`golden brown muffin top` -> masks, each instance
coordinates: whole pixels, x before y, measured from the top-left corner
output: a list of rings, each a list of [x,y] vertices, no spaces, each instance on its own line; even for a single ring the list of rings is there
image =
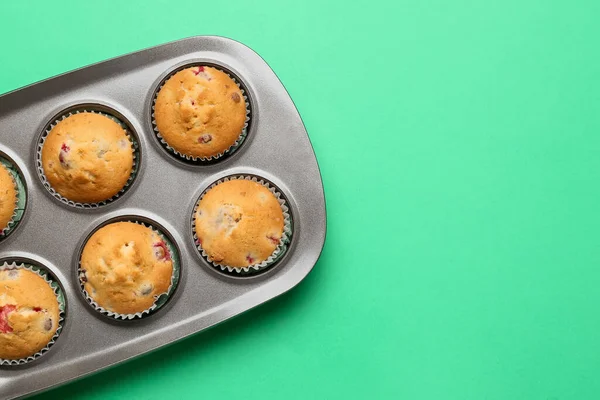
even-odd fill
[[[195,228],[198,239],[203,250],[207,253],[209,260],[218,264],[239,268],[263,262],[271,255],[280,243],[284,227],[284,216],[279,201],[265,186],[253,181],[237,179],[221,183],[207,191],[200,201],[195,214]]]
[[[59,304],[54,291],[44,279],[36,273],[22,268],[0,270],[0,358],[4,359],[15,360],[29,357],[46,347],[58,329],[59,317]]]
[[[152,229],[133,222],[117,222],[106,225],[94,233],[85,245],[82,253],[80,267],[85,276],[83,280],[85,291],[101,308],[120,314],[133,314],[147,310],[152,306],[159,295],[166,293],[171,284],[173,265],[170,252],[164,240]]]
[[[178,72],[168,79],[158,93],[155,105],[155,119],[158,130],[165,142],[179,153],[198,158],[205,158],[221,154],[233,145],[239,137],[243,130],[246,118],[246,105],[241,90],[233,80],[225,73],[217,69],[210,67],[196,66]]]
[[[4,164],[0,164],[0,231],[6,228],[13,216],[15,211],[17,199],[17,192],[16,192],[14,179],[12,175],[8,170]]]
[[[68,117],[62,120],[49,132],[42,149],[42,164],[45,176],[54,190],[67,199],[82,203],[95,203],[107,200],[119,193],[126,184],[132,172],[133,164],[133,155],[132,144],[123,127],[109,117],[99,114],[87,112],[82,112]]]

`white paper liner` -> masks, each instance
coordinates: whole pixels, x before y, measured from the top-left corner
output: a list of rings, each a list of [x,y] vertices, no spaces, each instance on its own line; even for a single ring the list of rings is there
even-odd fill
[[[105,112],[90,109],[82,108],[62,115],[49,125],[42,135],[37,147],[36,158],[36,165],[38,173],[43,185],[50,193],[54,197],[62,203],[72,207],[84,209],[91,209],[106,205],[114,201],[125,193],[137,175],[139,166],[139,145],[136,139],[131,133],[129,127],[117,117]],[[124,130],[132,145],[133,160],[132,171],[130,176],[124,186],[117,194],[110,198],[96,203],[86,203],[76,202],[65,197],[60,194],[55,190],[47,179],[43,169],[41,153],[46,139],[51,130],[61,121],[75,114],[81,113],[93,113],[105,116],[118,123]]]
[[[161,231],[150,225],[136,220],[124,220],[122,221],[115,221],[105,225],[95,230],[92,234],[103,227],[118,222],[132,222],[143,226],[149,228],[153,231],[164,241],[168,248],[172,262],[172,270],[171,283],[166,292],[154,296],[155,300],[152,306],[144,311],[132,314],[122,314],[107,310],[99,305],[92,298],[85,289],[85,274],[81,268],[81,256],[78,265],[77,275],[79,280],[79,286],[87,302],[98,312],[106,316],[119,320],[131,320],[137,318],[143,318],[163,306],[172,295],[180,279],[180,264],[179,255],[173,244]],[[82,254],[87,241],[82,248]]]
[[[59,304],[59,320],[57,323],[58,327],[54,335],[45,347],[36,353],[28,357],[16,360],[0,358],[0,366],[8,365],[9,366],[13,366],[25,364],[34,361],[48,352],[59,336],[62,332],[65,313],[65,296],[60,287],[54,280],[48,278],[48,274],[40,272],[45,270],[44,268],[38,266],[25,263],[18,263],[14,262],[10,263],[5,262],[0,266],[0,270],[25,269],[35,273],[44,279],[53,290]]]
[[[196,203],[193,210],[192,221],[192,232],[195,244],[197,249],[205,260],[220,271],[239,274],[241,275],[248,274],[254,274],[267,268],[272,265],[284,255],[291,240],[293,229],[293,224],[288,205],[278,189],[268,182],[256,176],[243,174],[223,178],[215,182],[205,189]],[[281,207],[284,218],[284,229],[279,244],[273,252],[267,259],[260,263],[253,264],[246,267],[233,267],[221,264],[211,261],[208,255],[199,242],[196,230],[196,212],[201,200],[209,190],[220,184],[232,180],[249,180],[260,184],[267,188],[277,199]]]
[[[24,181],[19,172],[9,160],[0,155],[0,164],[6,168],[10,175],[14,185],[16,193],[15,204],[13,214],[5,227],[0,232],[0,240],[3,240],[16,226],[22,217],[25,209],[26,199],[26,191],[24,187]]]
[[[154,133],[158,138],[163,147],[176,156],[187,161],[198,162],[204,162],[213,161],[227,155],[231,154],[241,146],[247,135],[247,130],[249,123],[251,114],[249,101],[245,91],[240,84],[237,79],[226,71],[216,66],[198,63],[184,66],[175,70],[161,81],[160,85],[157,88],[152,101],[151,114],[151,121]],[[234,143],[229,147],[220,153],[206,157],[197,157],[181,153],[169,145],[159,132],[155,119],[155,105],[158,94],[167,81],[178,72],[197,66],[204,66],[214,68],[224,73],[233,80],[240,90],[246,106],[246,115],[244,125],[240,134]]]

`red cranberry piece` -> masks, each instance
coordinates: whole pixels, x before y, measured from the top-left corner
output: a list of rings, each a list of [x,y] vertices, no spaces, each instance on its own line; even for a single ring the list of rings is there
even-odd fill
[[[267,237],[272,243],[277,245],[279,243],[280,239],[277,237],[271,236],[267,236]]]
[[[203,66],[199,66],[196,68],[197,69],[193,71],[196,76],[202,72],[204,72],[204,68]]]
[[[35,307],[34,306],[33,311],[37,312],[41,312],[42,310],[43,309],[39,307]]]
[[[171,260],[171,255],[169,251],[165,242],[161,241],[156,243],[153,246],[154,250],[154,254],[157,259],[162,260],[168,261]]]
[[[246,255],[246,260],[247,260],[249,264],[253,264],[255,260],[252,256],[248,255],[247,257]]]
[[[14,305],[3,305],[5,306],[0,306],[0,333],[9,333],[13,331],[12,327],[9,325],[8,320],[8,315],[12,312],[16,310],[16,306]]]
[[[232,100],[236,103],[239,103],[241,99],[238,93],[234,92],[234,94],[233,92],[231,96]]]
[[[58,156],[61,165],[63,168],[68,169],[70,168],[70,164],[66,157],[68,153],[65,151],[61,150],[59,153],[59,158]]]
[[[201,143],[206,144],[212,141],[212,135],[208,134],[204,134],[198,138],[198,142]]]
[[[66,159],[67,154],[70,152],[70,148],[66,143],[62,143],[60,152],[59,153],[59,160],[61,164],[64,168],[68,168],[70,167],[68,162]]]

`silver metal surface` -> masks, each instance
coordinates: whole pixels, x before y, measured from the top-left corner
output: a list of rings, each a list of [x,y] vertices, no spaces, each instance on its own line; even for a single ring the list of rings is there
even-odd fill
[[[193,37],[130,54],[64,74],[0,96],[0,149],[16,162],[23,173],[28,189],[28,206],[21,224],[0,246],[0,257],[25,257],[45,265],[62,283],[67,299],[67,311],[64,329],[56,343],[44,356],[24,366],[0,368],[0,398],[14,398],[49,388],[152,350],[200,331],[256,306],[293,288],[310,272],[320,255],[325,239],[325,202],[320,174],[314,153],[300,116],[285,89],[268,65],[253,51],[240,43],[220,37]],[[140,320],[118,322],[109,320],[93,310],[80,295],[75,276],[79,248],[88,233],[104,220],[123,215],[138,215],[156,221],[170,233],[180,250],[182,264],[180,284],[170,301],[156,313]],[[35,171],[35,152],[39,135],[53,117],[74,104],[99,104],[115,110],[127,119],[138,134],[142,156],[139,173],[130,189],[115,201],[96,209],[78,209],[59,202],[43,187]],[[288,199],[294,221],[293,239],[287,253],[277,266],[258,276],[239,278],[222,275],[209,266],[196,251],[190,231],[190,218],[195,201],[204,188],[220,178],[231,174],[252,174],[264,177],[276,185]],[[190,165],[175,159],[162,148],[152,131],[150,116],[152,97],[161,77],[178,66],[193,62],[215,63],[231,71],[241,80],[248,93],[252,109],[252,118],[247,140],[230,158],[208,165]]]

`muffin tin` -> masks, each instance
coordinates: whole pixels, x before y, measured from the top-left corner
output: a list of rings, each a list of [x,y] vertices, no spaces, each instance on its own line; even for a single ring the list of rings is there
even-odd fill
[[[130,54],[67,73],[0,96],[0,157],[10,160],[21,173],[27,195],[27,205],[21,220],[8,237],[0,240],[0,260],[34,263],[43,267],[55,278],[64,290],[67,308],[61,334],[50,350],[32,362],[16,366],[0,366],[0,398],[20,397],[63,383],[160,347],[210,327],[273,298],[296,286],[313,269],[324,244],[326,227],[324,194],[317,162],[303,123],[287,92],[269,66],[251,49],[235,41],[219,37],[193,37]],[[77,276],[80,251],[90,232],[108,221],[131,219],[150,222],[161,228],[171,239],[181,261],[179,283],[167,302],[156,312],[138,319],[119,321],[108,318],[93,309],[82,294]],[[198,198],[213,183],[233,175],[253,176],[269,182],[285,197],[293,223],[293,231],[286,252],[273,267],[254,275],[227,274],[211,266],[196,248],[191,230],[192,214]],[[137,174],[127,190],[113,201],[91,207],[81,207],[61,200],[48,191],[37,171],[37,153],[40,136],[57,117],[76,108],[111,114],[125,122],[138,142],[139,154]],[[245,140],[234,152],[211,162],[196,163],[177,157],[162,146],[152,127],[152,105],[155,92],[165,77],[187,65],[213,65],[229,72],[243,88],[252,111]]]

